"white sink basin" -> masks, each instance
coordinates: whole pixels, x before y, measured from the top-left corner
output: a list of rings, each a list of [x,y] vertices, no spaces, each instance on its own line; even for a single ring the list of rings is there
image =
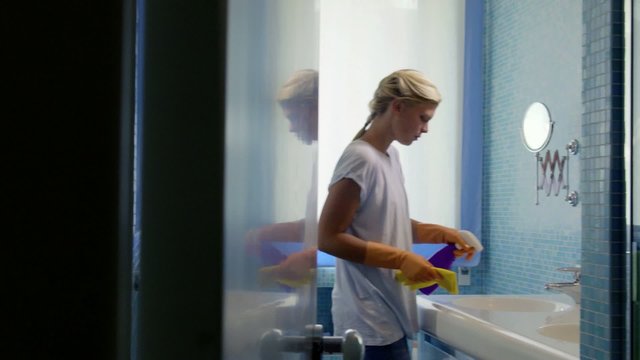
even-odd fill
[[[579,343],[580,337],[579,323],[565,323],[561,324],[551,324],[542,326],[538,328],[538,333],[545,336],[559,340],[565,341],[573,343]]]
[[[418,307],[420,327],[427,335],[440,341],[477,359],[560,360],[579,360],[579,343],[577,327],[573,330],[569,324],[579,324],[579,308],[564,294],[526,295],[418,295]],[[564,329],[559,324],[565,324]]]
[[[515,312],[549,312],[562,311],[568,309],[570,305],[545,299],[535,299],[520,297],[462,297],[452,301],[453,305],[480,310]]]

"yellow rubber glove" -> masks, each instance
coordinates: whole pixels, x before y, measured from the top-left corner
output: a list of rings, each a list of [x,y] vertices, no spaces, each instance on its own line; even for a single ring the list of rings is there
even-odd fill
[[[409,287],[413,290],[417,290],[423,288],[431,286],[437,283],[440,286],[446,290],[451,294],[458,294],[459,292],[457,281],[457,277],[455,272],[445,269],[434,267],[434,269],[443,277],[439,280],[434,280],[423,282],[418,282],[410,281],[402,272],[398,271],[395,276],[396,280]]]
[[[315,278],[316,273],[314,269],[310,269],[304,276],[297,278],[288,278],[277,276],[280,270],[278,265],[273,266],[265,267],[260,269],[259,278],[259,283],[263,286],[268,286],[277,283],[287,286],[291,288],[296,288],[304,286],[310,284]]]
[[[260,268],[259,279],[261,284],[266,285],[274,281],[293,288],[303,286],[315,279],[315,273],[317,252],[316,248],[310,248],[290,255],[278,265]]]
[[[423,257],[417,254],[399,249],[382,243],[371,241],[367,242],[364,264],[371,266],[393,269],[399,269],[411,281],[418,282],[422,282],[441,279],[441,275],[436,272],[432,264]]]

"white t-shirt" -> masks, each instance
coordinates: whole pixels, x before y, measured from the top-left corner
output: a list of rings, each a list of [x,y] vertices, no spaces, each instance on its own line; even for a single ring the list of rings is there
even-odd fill
[[[412,339],[418,330],[417,321],[416,293],[394,279],[394,270],[369,266],[336,258],[336,278],[332,296],[332,312],[335,335],[341,335],[348,329],[356,329],[363,337],[365,345],[386,345],[394,342],[405,336]],[[363,240],[370,241],[378,241],[410,252],[412,244],[412,235],[407,198],[404,187],[404,181],[397,150],[390,145],[387,154],[382,153],[365,141],[356,140],[347,146],[336,167],[329,187],[344,178],[349,178],[360,186],[360,204],[353,220],[347,231]]]

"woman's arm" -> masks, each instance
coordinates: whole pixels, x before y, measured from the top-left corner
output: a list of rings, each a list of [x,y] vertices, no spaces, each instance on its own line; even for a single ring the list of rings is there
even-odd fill
[[[359,206],[360,187],[352,180],[346,178],[339,181],[331,187],[321,215],[318,227],[318,244],[320,250],[343,259],[371,266],[401,270],[410,281],[425,281],[441,278],[430,263],[420,255],[406,251],[375,241],[366,241],[345,232],[351,223]]]
[[[244,240],[245,250],[250,254],[257,256],[260,254],[260,248],[264,243],[273,242],[302,242],[304,234],[304,219],[295,221],[271,224],[255,229],[250,230],[245,236]]]
[[[361,263],[365,260],[367,242],[346,232],[354,217],[360,202],[360,187],[352,179],[344,178],[333,185],[330,189],[319,220],[318,229],[318,246],[319,250],[340,258],[351,261]]]

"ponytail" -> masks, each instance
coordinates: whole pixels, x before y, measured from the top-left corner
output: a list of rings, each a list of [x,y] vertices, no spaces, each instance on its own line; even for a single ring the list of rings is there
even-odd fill
[[[373,119],[376,115],[375,111],[368,116],[368,117],[364,125],[360,130],[355,136],[352,140],[356,140],[363,136],[366,131],[367,126],[373,121]]]

